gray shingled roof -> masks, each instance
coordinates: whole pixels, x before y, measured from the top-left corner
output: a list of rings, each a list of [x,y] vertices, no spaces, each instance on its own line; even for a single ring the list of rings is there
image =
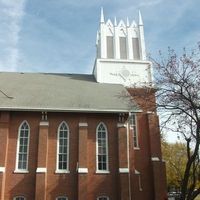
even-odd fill
[[[121,85],[115,84],[107,84],[97,83],[92,75],[64,74],[31,73],[0,72],[0,110],[36,110],[38,111],[43,110],[50,111],[95,112],[121,112],[140,111],[137,105],[130,101],[130,97],[127,93],[126,89]]]

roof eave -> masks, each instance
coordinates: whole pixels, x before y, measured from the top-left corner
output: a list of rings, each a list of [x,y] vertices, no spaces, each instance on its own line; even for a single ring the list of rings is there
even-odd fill
[[[64,109],[65,108],[47,108],[49,107],[43,108],[39,108],[21,107],[0,107],[0,110],[3,111],[34,111],[38,112],[42,111],[53,112],[77,112],[94,113],[123,113],[138,112],[142,112],[142,110],[138,109],[93,109],[73,108],[72,109],[68,108]]]

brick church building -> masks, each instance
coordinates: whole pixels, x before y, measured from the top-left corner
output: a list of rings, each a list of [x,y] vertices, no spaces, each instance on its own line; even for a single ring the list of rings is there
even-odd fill
[[[93,73],[89,75],[81,74],[20,73],[0,72],[0,200],[7,200],[164,200],[166,196],[165,171],[165,165],[162,160],[158,117],[155,108],[155,91],[152,84],[151,63],[146,60],[146,55],[144,37],[144,28],[140,12],[138,24],[114,20],[114,23],[110,20],[105,21],[102,9],[96,44],[97,50]]]

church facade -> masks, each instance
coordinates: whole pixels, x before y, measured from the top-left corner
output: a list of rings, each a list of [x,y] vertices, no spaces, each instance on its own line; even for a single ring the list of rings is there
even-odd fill
[[[103,10],[101,10],[101,19],[96,41],[97,53],[92,75],[76,74],[21,73],[5,72],[0,73],[0,189],[0,199],[5,200],[139,200],[164,200],[166,196],[165,165],[162,159],[160,139],[159,122],[155,107],[155,91],[152,81],[151,62],[146,60],[143,20],[139,12],[139,24],[114,20],[114,24],[111,20],[105,21]]]

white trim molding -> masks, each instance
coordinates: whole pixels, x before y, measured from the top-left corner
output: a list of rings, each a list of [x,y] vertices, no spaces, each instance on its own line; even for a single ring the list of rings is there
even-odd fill
[[[41,121],[39,125],[42,126],[49,126],[49,122],[47,121]]]
[[[17,147],[16,152],[16,156],[15,171],[13,172],[20,173],[28,173],[28,167],[29,155],[29,151],[30,135],[30,126],[29,124],[25,119],[20,125],[18,129]],[[23,158],[24,159],[20,161],[26,162],[25,163],[26,166],[19,166],[19,154],[23,155],[21,159]],[[20,149],[21,145],[22,147],[27,146],[26,151],[22,152],[20,152]],[[27,138],[27,144],[25,144],[25,138],[24,131],[28,131],[26,138]],[[22,142],[21,140],[22,137]]]
[[[26,174],[30,172],[27,170],[22,170],[16,169],[14,172],[14,173],[25,174]]]
[[[135,175],[137,175],[138,179],[138,184],[140,193],[142,190],[143,192],[142,186],[141,173],[137,170],[135,169],[134,173],[135,171]]]
[[[109,197],[107,196],[101,196],[97,197],[97,200],[104,199],[105,200],[109,200]]]
[[[136,175],[140,175],[140,172],[135,169],[135,173]]]
[[[88,168],[78,168],[78,173],[88,173]]]
[[[129,168],[119,168],[119,173],[129,173]]]
[[[57,134],[57,146],[56,163],[56,173],[69,173],[69,144],[70,132],[68,124],[64,121],[62,121],[58,127]],[[62,157],[66,156],[66,160],[64,161],[63,159],[62,162],[66,162],[66,166],[62,165],[60,168],[59,164],[59,155],[64,156]],[[60,142],[60,138],[62,138],[63,142],[65,140],[67,140],[67,142],[63,147],[63,145],[61,146]],[[66,135],[61,137],[61,133],[64,132],[62,131],[66,132]],[[66,152],[62,151],[64,146],[68,149],[67,150]],[[62,147],[60,151],[60,146]]]
[[[121,128],[122,127],[126,128],[126,124],[122,123],[117,123],[117,128]]]
[[[155,114],[155,112],[151,111],[147,111],[147,114]]]
[[[96,174],[109,174],[111,172],[108,170],[96,170]]]
[[[101,172],[101,170],[104,174],[104,172],[108,172],[109,170],[109,154],[108,149],[109,151],[108,146],[108,133],[107,126],[102,122],[101,122],[97,125],[96,130],[96,171]],[[106,165],[102,165],[102,161],[103,160],[99,161],[99,156],[104,156],[105,161],[104,161]],[[99,142],[103,139],[105,141],[104,145],[101,145],[99,149]],[[104,151],[105,151],[104,154],[99,154],[100,148],[105,148]],[[100,132],[101,133],[103,132],[104,134],[99,134],[101,135],[97,134]],[[100,163],[100,168],[99,166]]]
[[[5,171],[5,167],[0,167],[0,173],[4,173]]]
[[[79,125],[79,127],[88,127],[88,123],[80,122]]]
[[[47,168],[39,167],[36,169],[36,173],[47,173]]]
[[[130,111],[127,109],[120,109],[122,110],[114,109],[89,109],[79,108],[81,109],[70,108],[68,107],[64,109],[62,108],[55,107],[49,108],[45,108],[41,107],[35,108],[21,106],[21,107],[4,106],[0,106],[0,109],[4,111],[36,111],[43,111],[44,109],[50,112],[82,112],[86,113],[90,112],[95,113],[127,113]],[[141,108],[139,111],[139,109],[137,110],[132,110],[132,112],[142,112]]]
[[[161,160],[157,157],[151,157],[151,161],[159,161]]]
[[[55,173],[58,174],[69,174],[71,172],[68,170],[57,170],[59,169],[55,170]]]
[[[16,196],[12,199],[14,200],[18,200],[18,199],[22,200],[26,200],[27,199],[23,196]]]
[[[138,134],[139,136],[138,132],[138,128],[137,115],[134,113],[132,113],[129,119],[130,125],[130,129],[132,129],[133,144],[133,148],[136,149],[140,148],[139,147],[139,145]]]

